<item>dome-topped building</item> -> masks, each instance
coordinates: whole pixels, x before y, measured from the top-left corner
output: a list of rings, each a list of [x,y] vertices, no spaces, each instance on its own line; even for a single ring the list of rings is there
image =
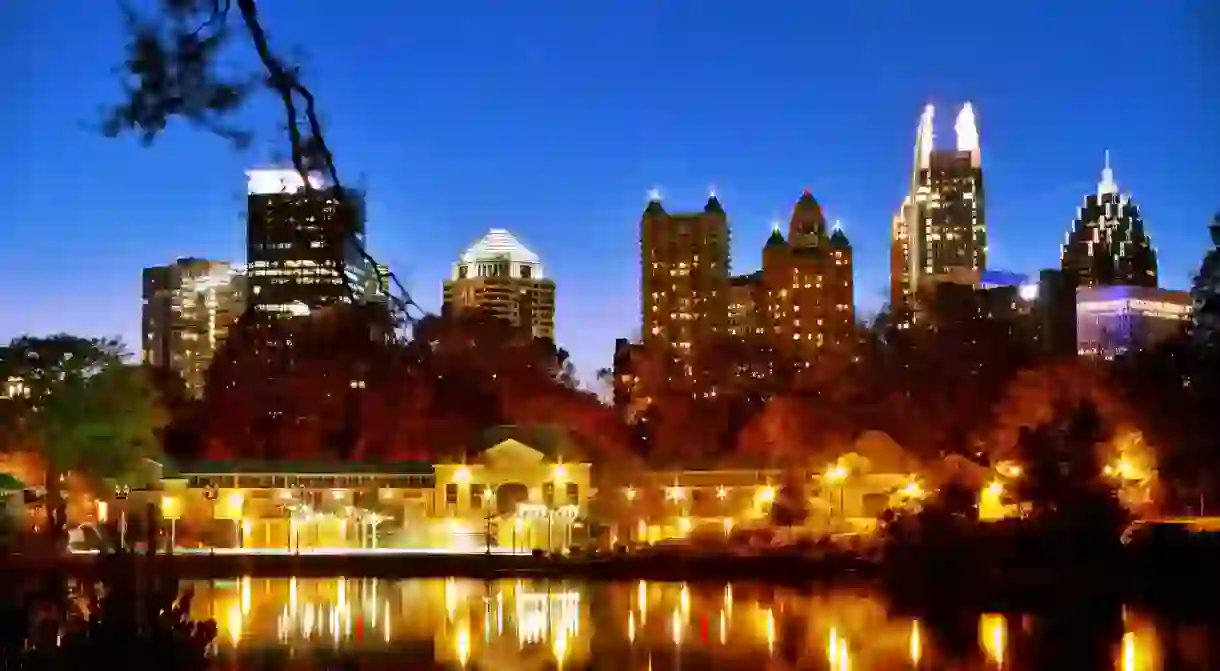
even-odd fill
[[[1110,165],[1108,150],[1097,193],[1087,195],[1062,248],[1061,265],[1064,274],[1078,286],[1120,285],[1150,287],[1157,287],[1157,266],[1156,253],[1147,234],[1139,209],[1129,195],[1120,192]]]
[[[444,304],[447,309],[485,309],[527,330],[534,337],[554,338],[555,282],[545,277],[540,257],[523,244],[508,229],[492,228],[462,253],[453,268],[451,277],[444,285]]]

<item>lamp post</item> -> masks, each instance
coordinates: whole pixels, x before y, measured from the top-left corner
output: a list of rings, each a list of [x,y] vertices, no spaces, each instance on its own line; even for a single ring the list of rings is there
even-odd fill
[[[841,517],[845,518],[844,483],[849,473],[847,469],[840,463],[836,462],[827,469],[824,476],[826,482],[837,487],[839,495],[839,502],[838,511]]]
[[[216,502],[218,495],[218,491],[214,484],[206,488],[204,493],[209,502],[210,508],[210,528],[213,532],[209,534],[209,555],[215,555],[215,543],[216,513]]]
[[[129,493],[129,489],[126,485],[120,487],[116,487],[115,494],[115,499],[125,502],[121,505],[119,522],[120,544],[120,549],[126,551],[126,542],[125,542],[127,522],[126,511],[126,503]]]

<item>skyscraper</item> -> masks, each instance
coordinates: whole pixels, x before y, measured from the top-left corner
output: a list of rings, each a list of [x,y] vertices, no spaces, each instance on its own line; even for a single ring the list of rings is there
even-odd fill
[[[1156,253],[1147,234],[1138,208],[1128,194],[1120,193],[1114,178],[1107,150],[1101,178],[1096,193],[1087,195],[1062,248],[1061,265],[1064,275],[1078,287],[1113,285],[1156,287],[1158,283]]]
[[[540,258],[505,229],[493,228],[463,252],[453,269],[451,279],[444,282],[443,297],[445,307],[453,309],[481,308],[499,316],[526,330],[534,337],[554,338],[556,287],[554,281],[545,276]]]
[[[825,348],[846,343],[853,331],[853,303],[852,248],[845,234],[837,227],[829,230],[820,205],[807,189],[795,203],[786,241],[776,228],[764,246],[762,279],[765,287],[766,323],[777,347],[787,351],[799,361],[811,361]]]
[[[319,177],[315,183],[311,178],[312,193],[307,196],[300,176],[296,171],[267,169],[248,171],[247,253],[250,300],[259,313],[279,317],[303,316],[328,306],[362,299],[376,269],[369,266],[355,243],[363,244],[365,226],[363,193],[348,189],[341,194],[333,187],[327,187]],[[343,269],[335,261],[343,258]]]
[[[182,258],[167,266],[144,268],[143,275],[142,336],[141,357],[143,363],[176,371],[183,379],[188,392],[197,397],[203,394],[207,370],[215,353],[227,335],[229,326],[237,319],[245,308],[244,277],[228,263],[194,258]]]
[[[898,309],[913,309],[918,294],[941,281],[976,284],[979,275],[986,267],[987,243],[979,134],[972,104],[966,103],[957,115],[955,123],[956,148],[952,150],[934,150],[934,107],[926,105],[918,127],[910,190],[892,224],[891,273],[891,304]]]
[[[715,337],[728,334],[730,239],[727,215],[713,193],[701,212],[668,214],[662,206],[659,195],[654,192],[642,216],[640,228],[643,344],[651,351],[664,353],[671,364],[667,384],[696,384],[700,374],[691,366],[696,349]]]

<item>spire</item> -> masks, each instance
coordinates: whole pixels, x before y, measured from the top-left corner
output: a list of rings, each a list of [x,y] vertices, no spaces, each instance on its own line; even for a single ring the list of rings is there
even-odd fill
[[[1114,194],[1118,192],[1118,187],[1114,179],[1113,173],[1110,162],[1110,153],[1107,148],[1104,155],[1104,166],[1102,171],[1101,180],[1098,185],[1098,191],[1099,195],[1110,194]]]
[[[933,149],[934,141],[933,123],[935,110],[933,105],[928,104],[921,115],[917,133],[917,139],[915,148],[917,171],[928,168],[930,164],[930,155]]]
[[[655,187],[649,189],[648,194],[648,199],[649,203],[661,203],[661,193],[659,189]]]
[[[957,141],[957,151],[962,152],[971,152],[971,164],[977,167],[981,164],[979,153],[979,134],[973,108],[970,102],[966,102],[957,116],[954,127]]]

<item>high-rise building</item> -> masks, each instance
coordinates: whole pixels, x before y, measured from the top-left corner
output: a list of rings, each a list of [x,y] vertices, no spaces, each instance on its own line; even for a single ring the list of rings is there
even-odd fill
[[[1077,347],[1080,355],[1110,358],[1128,352],[1151,347],[1188,329],[1192,319],[1193,304],[1189,292],[1136,286],[1094,286],[1077,288],[1076,298],[1077,330]]]
[[[278,317],[303,316],[321,308],[363,299],[371,277],[375,273],[359,250],[365,235],[364,196],[358,191],[345,188],[342,194],[334,187],[327,187],[320,178],[311,179],[312,190],[307,196],[301,176],[293,170],[264,169],[248,171],[247,268],[251,303],[260,313]],[[342,269],[336,259],[343,259]]]
[[[554,281],[545,277],[539,256],[527,248],[505,229],[493,228],[462,253],[458,262],[454,265],[451,279],[445,282],[443,299],[446,307],[452,309],[481,308],[499,316],[528,331],[535,337],[554,338],[556,287]]]
[[[1107,150],[1102,175],[1096,193],[1087,195],[1062,248],[1061,266],[1065,274],[1074,280],[1078,288],[1104,285],[1121,285],[1147,287],[1157,287],[1157,260],[1138,208],[1128,194],[1120,193],[1110,166],[1110,158]]]
[[[245,308],[244,278],[239,271],[227,263],[194,258],[182,258],[167,266],[144,268],[143,276],[142,337],[141,355],[142,363],[175,371],[183,378],[188,392],[197,397],[202,395],[206,381],[206,372],[215,353],[227,335],[229,326],[239,317]]]
[[[765,287],[765,328],[774,340],[775,346],[790,353],[799,361],[811,361],[825,348],[847,343],[854,331],[853,269],[852,248],[844,232],[837,226],[830,231],[820,206],[807,189],[795,204],[786,241],[777,226],[763,248],[762,282]]]
[[[691,213],[668,213],[662,206],[659,195],[654,192],[642,216],[640,231],[642,274],[642,338],[644,346],[655,352],[663,352],[670,363],[668,384],[696,384],[700,373],[690,364],[698,347],[716,337],[728,334],[730,237],[727,215],[715,195],[710,196],[702,211]]]
[[[979,275],[986,267],[987,243],[979,134],[973,108],[967,102],[957,116],[955,124],[956,148],[952,150],[935,150],[933,129],[934,107],[926,105],[918,127],[910,189],[900,212],[892,221],[891,274],[891,305],[898,310],[913,310],[922,290],[941,281],[977,283]]]

